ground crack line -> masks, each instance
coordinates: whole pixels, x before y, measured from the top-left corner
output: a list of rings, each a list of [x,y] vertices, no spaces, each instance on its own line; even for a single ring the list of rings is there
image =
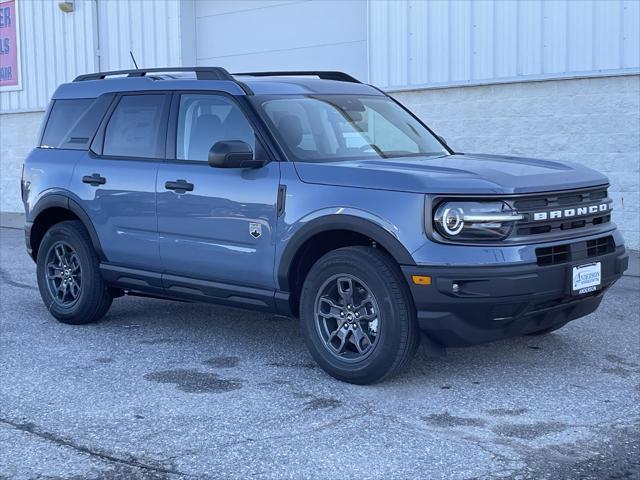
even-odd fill
[[[58,435],[41,429],[35,424],[28,422],[21,423],[12,421],[5,418],[0,418],[0,422],[10,426],[17,430],[31,434],[60,446],[72,448],[77,451],[108,462],[122,464],[131,467],[153,472],[160,473],[183,476],[187,476],[187,474],[174,469],[151,465],[144,463],[133,458],[129,459],[120,457],[98,450],[77,444]]]
[[[19,282],[12,280],[10,276],[7,272],[2,269],[0,269],[0,280],[5,283],[14,287],[19,288],[35,290],[37,290],[37,288],[31,285]]]
[[[358,413],[341,418],[337,420],[325,423],[302,431],[285,434],[265,436],[256,438],[246,438],[244,439],[226,443],[219,446],[221,448],[225,448],[265,441],[287,439],[309,434],[319,432],[343,423],[349,421],[360,418],[365,417],[370,413],[370,409],[366,409],[362,413]]]

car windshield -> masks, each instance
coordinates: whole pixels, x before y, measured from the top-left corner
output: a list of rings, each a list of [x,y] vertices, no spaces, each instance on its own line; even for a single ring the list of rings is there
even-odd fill
[[[408,157],[441,156],[447,155],[448,151],[432,133],[410,114],[390,98],[384,96],[350,95],[307,95],[303,96],[283,95],[279,96],[256,96],[253,100],[278,140],[292,160],[304,162],[326,162],[351,160]]]

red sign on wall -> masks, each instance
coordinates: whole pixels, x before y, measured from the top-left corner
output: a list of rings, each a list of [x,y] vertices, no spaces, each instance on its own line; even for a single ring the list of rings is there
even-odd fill
[[[16,9],[16,0],[0,0],[0,90],[18,90],[21,88],[20,77],[20,57],[18,27],[18,21]]]

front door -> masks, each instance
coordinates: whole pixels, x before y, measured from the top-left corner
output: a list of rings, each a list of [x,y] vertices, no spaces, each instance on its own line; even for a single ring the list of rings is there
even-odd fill
[[[258,169],[214,168],[207,163],[208,153],[213,144],[222,140],[240,140],[250,144],[257,158],[264,158],[264,151],[254,129],[234,98],[221,94],[186,93],[174,96],[169,129],[175,129],[175,148],[168,152],[168,157],[173,157],[160,166],[157,179],[157,205],[160,254],[164,269],[163,281],[168,291],[229,298],[237,296],[246,299],[263,290],[268,297],[275,290],[274,269],[276,206],[280,172],[278,162],[273,161]]]

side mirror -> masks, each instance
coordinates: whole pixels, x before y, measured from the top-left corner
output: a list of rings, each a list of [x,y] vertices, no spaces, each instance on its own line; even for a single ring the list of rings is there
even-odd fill
[[[264,161],[253,159],[253,151],[249,144],[245,142],[237,140],[230,140],[228,141],[220,141],[214,144],[210,150],[208,156],[208,162],[211,167],[222,168],[258,168],[264,166]]]

